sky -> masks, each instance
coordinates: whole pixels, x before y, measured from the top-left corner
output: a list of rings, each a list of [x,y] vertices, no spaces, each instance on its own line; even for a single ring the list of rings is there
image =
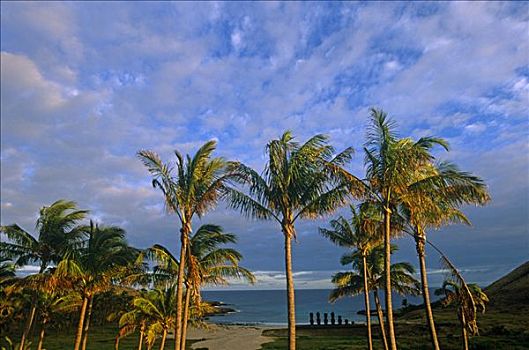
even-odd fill
[[[487,284],[529,258],[529,2],[342,2],[235,2],[177,2],[1,2],[1,225],[16,223],[32,233],[39,208],[61,198],[77,201],[79,207],[91,210],[90,217],[103,224],[125,227],[131,244],[143,248],[159,242],[176,252],[179,227],[176,217],[164,213],[161,193],[151,187],[150,175],[135,155],[140,149],[157,151],[165,161],[174,160],[173,149],[192,154],[207,140],[218,140],[217,155],[263,170],[266,143],[289,129],[300,142],[319,132],[327,134],[338,151],[352,145],[357,151],[348,169],[361,178],[364,173],[362,147],[371,106],[384,109],[398,124],[399,135],[405,137],[438,136],[450,141],[450,152],[435,151],[439,158],[456,162],[462,169],[480,176],[487,182],[493,199],[488,206],[463,208],[473,224],[469,227],[458,225],[430,232],[428,237],[448,255],[470,281]],[[221,203],[194,226],[213,222],[238,235],[244,265],[257,273],[259,290],[284,287],[282,235],[277,224],[247,219]],[[318,230],[334,216],[297,224],[298,238],[292,249],[296,288],[329,288],[331,274],[341,269],[339,258],[345,251],[320,236]],[[397,239],[400,249],[393,260],[418,263],[411,238]],[[427,262],[433,287],[445,277],[435,252],[427,250]],[[249,288],[240,283],[230,288]]]

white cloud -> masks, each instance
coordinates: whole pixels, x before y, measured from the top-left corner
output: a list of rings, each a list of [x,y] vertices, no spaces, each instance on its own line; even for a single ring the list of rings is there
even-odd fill
[[[449,137],[453,148],[447,157],[485,177],[495,195],[491,210],[481,209],[478,222],[494,216],[496,223],[478,228],[486,236],[511,226],[518,238],[527,225],[522,207],[516,207],[527,187],[528,159],[522,153],[527,136],[528,82],[516,69],[527,65],[528,42],[519,39],[527,34],[527,22],[504,13],[496,3],[446,3],[432,16],[416,17],[393,3],[339,4],[342,8],[333,12],[323,3],[236,3],[171,4],[163,3],[56,4],[52,7],[29,3],[2,3],[2,185],[2,223],[18,222],[31,229],[38,208],[61,197],[74,199],[107,224],[124,223],[134,244],[145,246],[157,242],[176,247],[177,220],[163,213],[160,194],[151,188],[148,173],[135,157],[135,151],[145,148],[160,152],[164,159],[172,159],[173,148],[192,153],[207,139],[219,140],[218,155],[243,161],[261,170],[263,166],[265,144],[289,128],[302,140],[317,132],[329,133],[338,149],[354,144],[358,152],[364,139],[367,110],[371,105],[383,107],[398,120],[403,134],[418,137],[432,134]],[[252,268],[278,270],[282,267],[280,232],[274,224],[243,220],[239,215],[222,207],[205,218],[239,234],[242,250]],[[319,222],[301,223],[296,250],[299,271],[339,269],[337,256],[342,252],[315,234]],[[320,275],[300,275],[299,284],[325,280]],[[360,150],[351,166],[357,174],[363,171]],[[513,220],[498,218],[498,211],[511,208]],[[272,284],[284,273],[263,274],[262,278]],[[315,251],[323,256],[317,267],[311,266]],[[479,241],[479,233],[473,232],[459,238]],[[216,52],[221,45],[231,45],[235,52]],[[515,192],[502,184],[515,182],[519,187]],[[506,91],[501,97],[490,93],[498,87]]]

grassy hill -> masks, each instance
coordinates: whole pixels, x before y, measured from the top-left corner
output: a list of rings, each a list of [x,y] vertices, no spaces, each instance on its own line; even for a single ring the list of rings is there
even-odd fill
[[[472,338],[471,342],[474,349],[519,349],[526,348],[523,344],[529,343],[529,295],[529,262],[526,262],[484,289],[490,301],[484,314],[478,315],[478,322],[481,336]],[[437,302],[432,304],[434,309],[434,316],[440,339],[458,334],[458,320],[453,307],[444,308]],[[407,323],[425,324],[424,310],[419,308],[400,315],[399,321]]]
[[[515,309],[520,306],[529,306],[529,260],[506,275],[485,288],[485,292],[488,296],[490,300],[489,308],[499,311],[501,310],[516,311]]]

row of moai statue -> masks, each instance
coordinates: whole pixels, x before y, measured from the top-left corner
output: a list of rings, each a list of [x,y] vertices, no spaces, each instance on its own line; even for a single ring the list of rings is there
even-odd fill
[[[309,319],[310,325],[321,325],[321,319],[320,314],[318,311],[316,314],[316,320],[314,320],[314,313],[311,312],[309,315]],[[337,318],[337,322],[336,324],[335,313],[331,311],[330,316],[330,325],[342,325],[342,316],[338,316]],[[323,325],[329,325],[328,313],[324,313],[323,316]],[[344,323],[345,325],[349,325],[349,320],[345,318]]]

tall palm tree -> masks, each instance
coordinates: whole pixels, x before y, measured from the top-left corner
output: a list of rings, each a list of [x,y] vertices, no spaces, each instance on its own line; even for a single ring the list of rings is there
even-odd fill
[[[391,350],[396,350],[397,346],[394,328],[392,298],[390,287],[391,283],[391,276],[389,266],[391,266],[391,254],[390,250],[392,227],[392,214],[397,211],[399,206],[414,184],[420,181],[425,181],[424,177],[416,176],[435,160],[430,151],[436,145],[447,148],[444,140],[432,137],[424,137],[416,141],[409,138],[398,139],[395,129],[396,125],[383,110],[371,109],[371,124],[368,130],[366,143],[364,148],[365,154],[365,163],[367,170],[367,180],[370,185],[370,200],[383,207],[384,220],[385,274],[386,281],[385,285],[386,313],[389,341]]]
[[[352,194],[359,195],[364,189],[363,183],[342,168],[351,158],[353,150],[349,148],[333,157],[334,148],[328,144],[328,138],[324,135],[316,135],[303,144],[296,142],[291,132],[287,131],[278,139],[270,141],[267,146],[268,159],[265,169],[262,174],[241,163],[233,164],[234,171],[239,174],[238,182],[247,186],[247,191],[231,188],[226,189],[226,194],[229,198],[231,207],[239,210],[248,216],[260,219],[273,219],[280,225],[284,238],[284,250],[288,303],[288,329],[289,349],[294,350],[296,342],[295,333],[295,300],[292,267],[291,240],[296,238],[295,222],[299,219],[311,219],[320,217],[333,212],[339,207],[345,204],[348,197]]]
[[[477,284],[467,284],[461,283],[461,280],[455,279],[448,279],[444,281],[441,289],[436,290],[437,295],[444,295],[445,297],[442,302],[443,306],[454,305],[456,306],[457,315],[460,322],[461,327],[464,350],[468,350],[468,331],[471,335],[475,335],[479,334],[476,316],[478,311],[479,312],[485,313],[485,305],[489,300],[487,296]]]
[[[368,252],[365,261],[357,251],[342,255],[341,261],[342,265],[352,267],[352,271],[336,273],[331,280],[337,286],[331,293],[329,300],[333,302],[340,298],[357,295],[361,293],[365,290],[363,272],[365,266],[367,266],[367,277],[368,289],[373,291],[382,339],[386,350],[389,348],[383,320],[383,312],[380,304],[378,291],[385,288],[385,277],[384,258],[385,250],[383,243],[371,248]],[[391,290],[401,295],[416,295],[420,294],[419,283],[414,276],[415,270],[411,264],[404,262],[392,264],[390,268],[392,286]],[[391,244],[391,253],[393,253],[398,249],[396,245]]]
[[[242,278],[254,284],[255,278],[250,271],[239,265],[242,256],[236,249],[221,247],[223,244],[236,243],[236,235],[224,232],[221,226],[208,224],[200,227],[190,238],[189,250],[187,255],[185,284],[186,288],[182,332],[181,349],[185,350],[187,325],[189,318],[191,299],[196,310],[200,310],[200,290],[203,285],[227,285],[230,278]],[[163,281],[167,283],[174,282],[179,263],[166,247],[155,245],[150,250],[150,254],[159,263],[155,268],[155,279],[160,286]]]
[[[408,193],[403,199],[401,212],[407,219],[411,233],[415,240],[420,269],[422,290],[426,316],[432,342],[434,349],[440,349],[431,306],[426,269],[425,252],[427,237],[426,233],[428,228],[438,228],[444,225],[455,223],[471,224],[470,222],[458,208],[464,204],[484,204],[491,199],[483,180],[469,173],[461,171],[453,164],[445,162],[435,165],[423,166],[421,172],[417,174],[417,181],[408,189]]]
[[[180,235],[180,261],[184,261],[179,267],[176,294],[175,350],[180,347],[182,331],[183,288],[185,268],[185,258],[189,241],[189,236],[192,231],[192,221],[194,216],[202,217],[208,210],[215,206],[225,182],[231,177],[226,172],[226,162],[221,157],[211,158],[216,146],[216,141],[207,141],[192,158],[188,155],[184,158],[181,153],[175,150],[176,162],[176,170],[172,163],[164,163],[158,155],[151,151],[143,150],[138,152],[138,156],[153,176],[152,186],[160,189],[164,196],[164,200],[167,211],[177,215],[181,224]]]
[[[91,223],[83,248],[62,260],[57,266],[56,273],[60,278],[73,280],[75,285],[74,292],[65,299],[78,299],[81,308],[74,348],[75,350],[86,349],[94,296],[101,291],[109,289],[112,285],[112,280],[121,268],[134,262],[138,254],[137,250],[129,246],[125,238],[125,231],[117,226],[100,227]]]
[[[51,263],[58,263],[64,254],[78,246],[84,227],[78,224],[87,217],[88,210],[79,210],[75,202],[61,199],[48,206],[42,207],[39,212],[39,216],[36,222],[36,230],[38,234],[36,238],[16,224],[0,227],[0,233],[7,235],[7,241],[0,242],[0,249],[5,257],[14,259],[16,266],[22,266],[31,263],[39,263],[39,274],[43,273]],[[34,321],[36,309],[36,304],[32,305],[20,343],[20,348],[23,348]],[[37,301],[35,295],[33,304]]]
[[[363,280],[364,294],[364,299],[366,314],[367,335],[368,347],[369,350],[373,349],[372,341],[371,326],[370,304],[369,297],[367,256],[375,244],[381,241],[381,223],[382,219],[377,211],[367,203],[360,205],[358,213],[354,206],[350,206],[352,217],[350,221],[341,216],[337,219],[330,221],[331,230],[320,228],[320,233],[337,245],[353,250],[355,255],[360,255],[362,270],[361,276]]]

